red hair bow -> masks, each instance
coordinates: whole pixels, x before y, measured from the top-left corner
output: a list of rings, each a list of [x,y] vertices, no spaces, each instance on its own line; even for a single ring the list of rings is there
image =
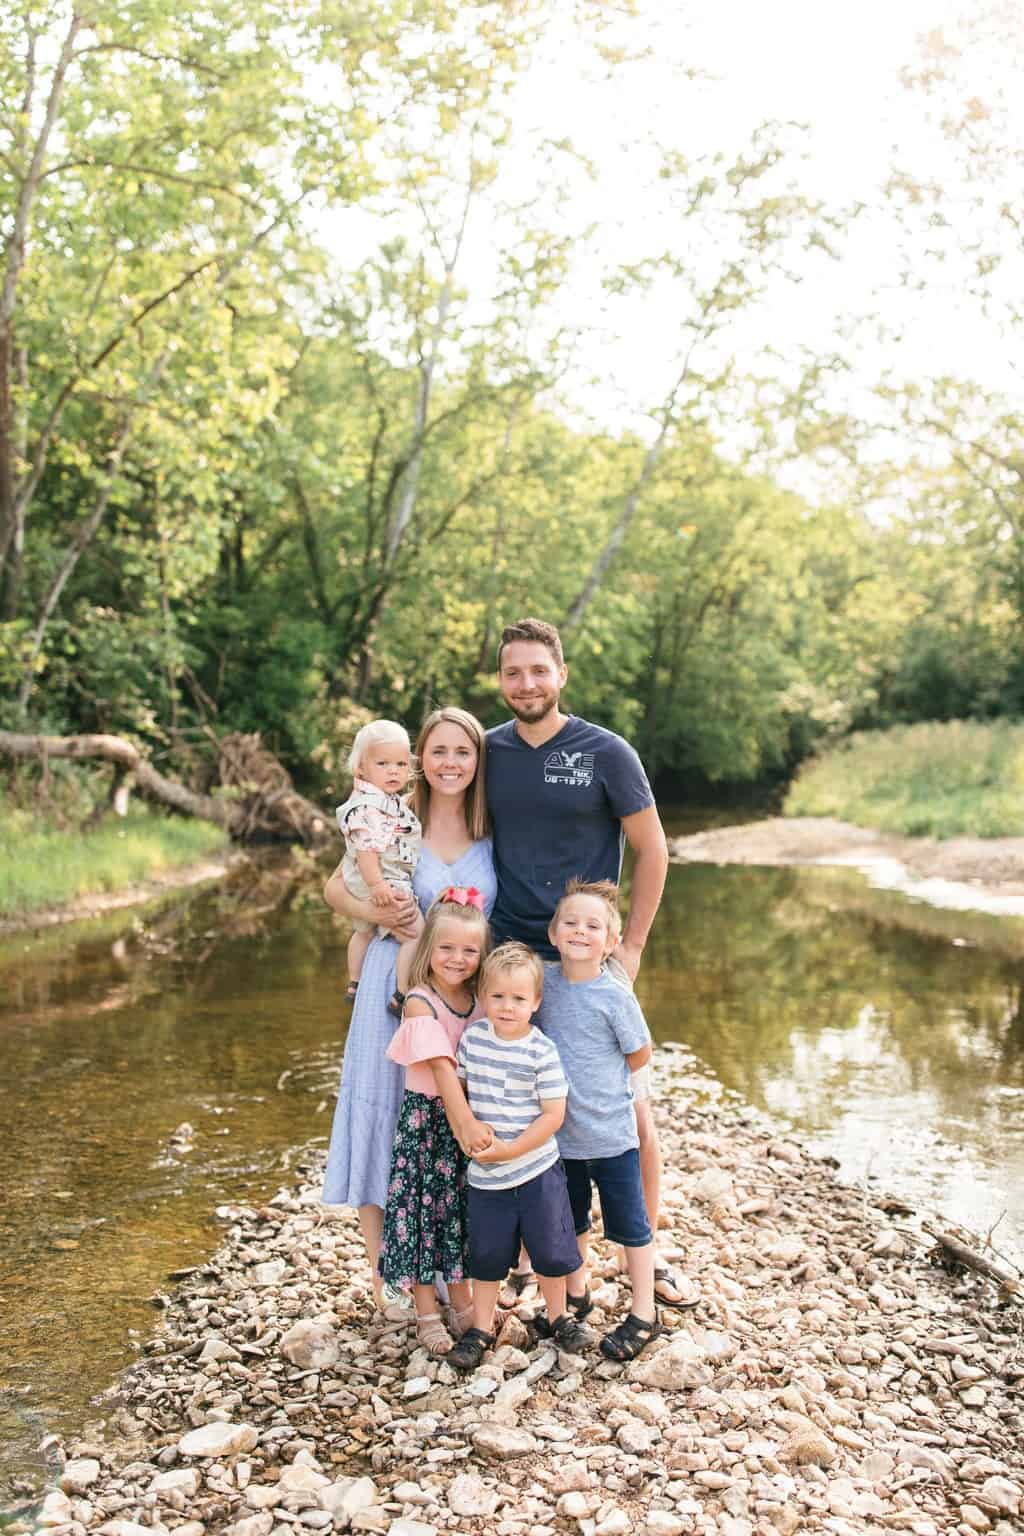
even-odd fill
[[[484,911],[484,898],[481,892],[475,887],[460,887],[450,886],[439,895],[438,900],[441,902],[473,907],[482,912]]]

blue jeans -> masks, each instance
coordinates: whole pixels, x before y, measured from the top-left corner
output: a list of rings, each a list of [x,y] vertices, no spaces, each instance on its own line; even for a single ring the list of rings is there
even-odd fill
[[[612,1157],[564,1161],[570,1201],[577,1236],[590,1230],[591,1185],[596,1184],[599,1195],[605,1237],[609,1242],[627,1247],[644,1247],[653,1240],[644,1201],[638,1147]]]

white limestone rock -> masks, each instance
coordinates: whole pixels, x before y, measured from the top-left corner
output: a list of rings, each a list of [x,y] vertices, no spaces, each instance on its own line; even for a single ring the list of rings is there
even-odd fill
[[[302,1370],[324,1370],[336,1365],[341,1357],[341,1351],[332,1316],[328,1315],[310,1319],[300,1319],[280,1339],[281,1352],[290,1363]]]
[[[495,1424],[485,1424],[475,1431],[472,1437],[473,1446],[479,1454],[490,1459],[507,1460],[536,1454],[539,1449],[539,1443],[534,1435],[523,1429]]]
[[[488,1487],[479,1475],[468,1472],[457,1475],[447,1490],[448,1505],[454,1515],[470,1517],[492,1517],[500,1504],[500,1497],[493,1487]]]
[[[99,1460],[92,1458],[76,1458],[66,1461],[60,1477],[60,1488],[67,1494],[82,1494],[99,1478],[101,1470]]]
[[[197,1494],[200,1484],[199,1472],[193,1467],[173,1468],[157,1474],[150,1484],[150,1491],[159,1495],[178,1489],[186,1497],[193,1497]]]
[[[252,1425],[213,1421],[187,1433],[177,1442],[177,1449],[181,1455],[209,1458],[222,1457],[254,1449],[258,1441],[258,1433]]]

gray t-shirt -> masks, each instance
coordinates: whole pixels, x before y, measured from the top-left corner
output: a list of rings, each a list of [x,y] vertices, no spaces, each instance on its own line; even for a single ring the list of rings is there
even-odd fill
[[[557,1138],[561,1157],[571,1160],[612,1157],[639,1145],[627,1055],[641,1049],[651,1038],[637,999],[604,970],[595,980],[578,982],[567,981],[558,962],[545,965],[543,998],[537,1018],[538,1026],[557,1048],[570,1087],[565,1119]]]

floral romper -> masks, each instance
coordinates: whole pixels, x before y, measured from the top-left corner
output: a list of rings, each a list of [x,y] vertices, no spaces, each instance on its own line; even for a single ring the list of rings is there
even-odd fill
[[[466,1026],[483,1015],[476,1003],[464,1016],[458,1013],[430,988],[411,990],[408,1001],[416,997],[431,1007],[432,1015],[403,1020],[386,1051],[387,1057],[406,1068],[405,1090],[393,1144],[385,1209],[380,1271],[385,1282],[401,1290],[432,1283],[438,1270],[448,1282],[466,1279],[467,1223],[466,1160],[452,1132],[428,1062],[442,1056],[455,1062],[458,1043]]]

